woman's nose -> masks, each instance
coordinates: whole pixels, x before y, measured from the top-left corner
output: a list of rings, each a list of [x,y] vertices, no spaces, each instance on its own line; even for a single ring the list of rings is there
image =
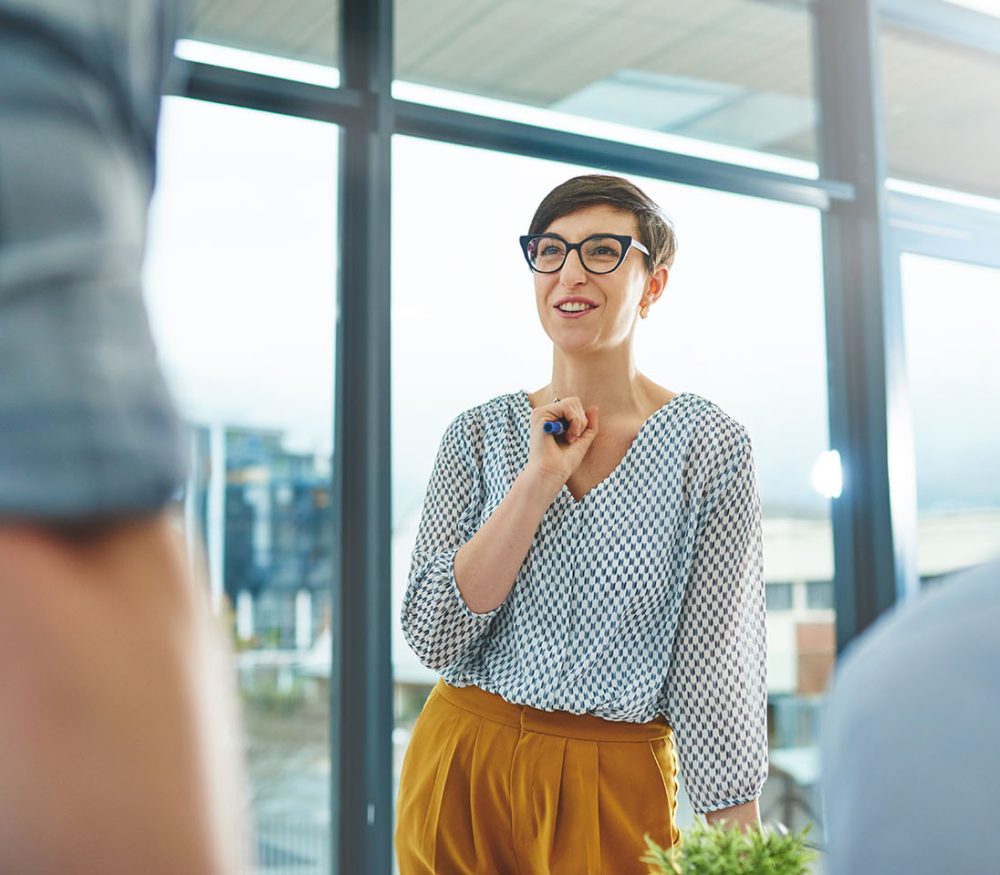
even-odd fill
[[[586,272],[582,264],[579,251],[574,249],[569,252],[560,271],[560,283],[566,286],[571,286],[579,284],[586,281]]]

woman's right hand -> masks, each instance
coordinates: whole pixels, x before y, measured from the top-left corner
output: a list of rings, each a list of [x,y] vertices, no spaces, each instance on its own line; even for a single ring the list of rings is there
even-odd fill
[[[531,413],[529,457],[526,468],[543,480],[561,488],[581,464],[598,432],[598,406],[593,406],[585,410],[578,396],[574,396],[534,408]],[[544,422],[559,420],[561,417],[569,422],[569,430],[558,437],[544,431]]]

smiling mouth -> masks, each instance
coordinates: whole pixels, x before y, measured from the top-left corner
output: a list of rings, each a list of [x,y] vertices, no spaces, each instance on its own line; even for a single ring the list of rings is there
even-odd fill
[[[597,309],[596,305],[578,310],[563,310],[558,307],[553,308],[561,317],[570,319],[583,317],[589,313],[594,311]]]

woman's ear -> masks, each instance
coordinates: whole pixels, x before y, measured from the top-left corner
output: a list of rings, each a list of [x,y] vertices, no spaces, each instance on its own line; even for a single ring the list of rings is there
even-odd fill
[[[649,303],[655,302],[663,292],[669,277],[669,269],[664,265],[660,265],[651,273],[647,279],[644,292],[644,299],[649,301]]]

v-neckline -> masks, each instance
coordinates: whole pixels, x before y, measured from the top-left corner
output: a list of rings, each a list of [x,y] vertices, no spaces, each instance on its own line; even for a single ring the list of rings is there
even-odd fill
[[[578,499],[572,493],[567,484],[563,484],[560,491],[560,496],[566,496],[574,507],[579,507],[583,505],[597,492],[616,477],[630,459],[642,436],[647,427],[679,399],[691,394],[687,392],[680,392],[651,413],[649,417],[643,422],[620,461],[610,473],[591,488]],[[528,437],[530,447],[530,414],[533,409],[530,399],[530,394],[525,389],[518,390],[528,411],[529,419]]]

